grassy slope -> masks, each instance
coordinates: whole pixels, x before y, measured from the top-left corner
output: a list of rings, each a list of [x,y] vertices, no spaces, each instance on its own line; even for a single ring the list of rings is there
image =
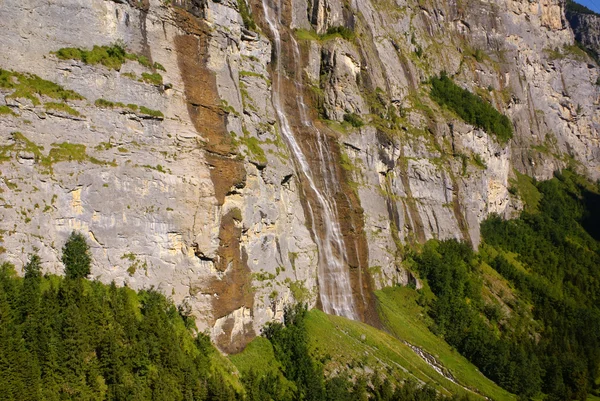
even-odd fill
[[[398,338],[405,340],[424,349],[435,356],[457,379],[461,384],[495,400],[515,400],[514,396],[487,379],[470,363],[441,339],[437,337],[429,331],[424,313],[416,303],[418,293],[410,288],[390,288],[377,292],[380,308],[380,313],[387,327],[396,337],[367,325],[340,317],[328,315],[318,310],[310,311],[306,320],[311,354],[324,365],[326,375],[333,372],[338,373],[348,370],[361,374],[365,371],[377,371],[384,372],[396,382],[407,379],[415,379],[421,382],[428,383],[445,394],[470,394],[473,399],[483,399],[476,394],[468,391],[446,379],[423,361],[420,357]],[[274,373],[282,376],[281,366],[274,356],[273,349],[269,341],[262,337],[257,337],[241,353],[228,357],[242,375],[252,370],[259,374]]]
[[[308,315],[306,323],[309,334],[309,345],[312,353],[316,359],[324,363],[326,372],[338,372],[349,368],[359,373],[365,368],[369,370],[383,371],[395,381],[412,378],[429,384],[446,394],[461,394],[467,392],[461,387],[456,385],[439,374],[425,362],[404,343],[384,332],[362,323],[335,316],[327,315],[317,310],[312,310]]]
[[[260,335],[247,345],[247,346],[242,352],[228,357],[237,368],[242,375],[246,374],[252,370],[259,375],[268,374],[274,374],[278,376],[291,388],[295,387],[294,383],[287,380],[283,375],[281,370],[282,366],[275,358],[274,351],[270,341]]]
[[[425,313],[417,303],[418,293],[414,290],[404,287],[397,287],[393,288],[387,288],[376,293],[379,302],[380,316],[389,330],[397,337],[405,340],[414,345],[418,346],[435,356],[454,376],[459,382],[469,388],[473,388],[495,400],[511,400],[516,398],[501,388],[481,374],[478,369],[440,338],[436,336],[428,329],[429,321]]]

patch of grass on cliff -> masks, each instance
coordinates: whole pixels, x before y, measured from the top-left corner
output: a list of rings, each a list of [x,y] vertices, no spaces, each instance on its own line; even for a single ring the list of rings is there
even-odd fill
[[[129,104],[125,105],[124,103],[120,102],[115,102],[111,101],[101,98],[100,98],[95,101],[95,106],[102,108],[125,108],[129,109],[133,111],[138,111],[139,107],[138,105],[134,104]]]
[[[45,102],[44,107],[48,110],[52,110],[61,111],[73,116],[78,117],[82,115],[77,111],[65,103],[49,102]]]
[[[144,72],[142,75],[141,81],[155,85],[161,85],[163,81],[161,74],[157,73],[149,73]]]
[[[135,104],[125,104],[121,102],[116,102],[110,101],[102,98],[98,98],[94,103],[96,107],[108,109],[119,108],[128,109],[134,112],[139,112],[145,115],[160,119],[164,118],[164,114],[160,111],[151,109],[144,106],[139,106]]]
[[[544,49],[544,51],[550,60],[561,60],[567,58],[571,58],[575,60],[581,61],[585,61],[590,57],[597,60],[597,54],[596,54],[588,49],[583,45],[577,42],[572,45],[565,45],[561,48],[553,48],[555,49],[548,48]]]
[[[57,145],[50,150],[48,157],[49,158],[48,162],[53,163],[65,161],[72,161],[81,162],[87,159],[86,146],[81,144],[73,144],[68,142],[64,142]]]
[[[358,114],[354,113],[345,113],[343,117],[344,121],[350,124],[351,126],[355,128],[359,128],[363,126],[364,124],[363,120],[362,119]]]
[[[13,132],[11,136],[14,143],[0,147],[0,162],[9,161],[12,157],[11,152],[16,151],[26,152],[33,154],[35,159],[43,168],[43,173],[52,173],[52,167],[54,163],[69,161],[72,162],[89,162],[93,164],[109,166],[117,166],[114,162],[103,161],[87,155],[85,145],[66,142],[58,144],[53,144],[47,156],[43,154],[44,147],[36,144],[20,132]]]
[[[534,213],[538,211],[539,203],[542,197],[540,192],[533,181],[530,177],[515,170],[514,171],[516,178],[510,180],[511,188],[508,190],[519,196],[522,201],[527,212]]]
[[[127,54],[124,48],[118,44],[114,44],[110,46],[95,46],[90,50],[75,48],[61,48],[55,53],[58,58],[64,60],[72,59],[74,60],[78,60],[91,65],[100,64],[110,69],[119,70],[126,59]]]
[[[13,112],[10,107],[6,106],[7,105],[3,105],[1,106],[0,107],[0,115],[6,114],[14,116],[16,116],[16,113]]]
[[[61,162],[88,162],[93,164],[109,166],[116,166],[116,163],[99,160],[87,154],[85,145],[81,144],[75,144],[67,142],[65,142],[58,144],[54,144],[47,157],[43,157],[41,161],[44,166],[48,168],[51,173],[52,169],[52,165]]]
[[[164,118],[164,114],[161,111],[157,110],[150,109],[144,106],[140,106],[139,109],[139,111],[143,114],[153,117],[161,119]]]
[[[36,160],[39,160],[43,157],[41,152],[43,149],[43,147],[37,145],[24,136],[21,132],[11,132],[11,138],[14,143],[9,145],[0,146],[0,162],[10,161],[12,157],[11,152],[16,151],[22,151],[30,153],[33,153]]]
[[[484,130],[488,133],[494,135],[501,144],[507,143],[513,136],[513,129],[512,124],[508,117],[499,112],[491,105],[478,96],[465,89],[458,86],[443,72],[440,77],[433,77],[430,81],[432,87],[430,94],[433,100],[442,106],[446,106],[453,111],[466,122]]]
[[[245,145],[252,158],[257,162],[264,165],[267,163],[267,159],[266,155],[264,151],[260,145],[260,141],[256,137],[250,136],[249,132],[244,129],[244,136],[240,138],[240,140],[244,146]]]
[[[326,41],[338,37],[342,38],[347,41],[352,42],[355,38],[355,34],[353,30],[344,26],[336,26],[332,27],[329,27],[325,35],[321,35],[321,40]]]
[[[52,53],[62,60],[78,60],[90,65],[95,65],[99,64],[111,69],[118,71],[127,60],[136,61],[143,66],[147,68],[152,68],[165,71],[165,68],[159,63],[152,64],[148,58],[142,55],[127,52],[123,44],[118,42],[108,46],[93,46],[92,50],[71,47],[67,48],[62,48]]]
[[[0,88],[4,89],[15,90],[7,97],[14,98],[25,98],[30,100],[35,105],[41,105],[40,96],[46,96],[50,98],[64,101],[73,100],[82,100],[85,98],[74,91],[65,89],[61,86],[55,83],[43,79],[36,75],[5,70],[0,69]]]
[[[126,107],[123,103],[119,102],[114,102],[104,99],[101,98],[96,100],[94,104],[98,107],[103,108],[104,108]]]

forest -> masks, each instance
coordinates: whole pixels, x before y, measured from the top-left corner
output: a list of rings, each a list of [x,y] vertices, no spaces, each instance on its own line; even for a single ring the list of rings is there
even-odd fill
[[[154,289],[138,291],[89,280],[91,259],[88,246],[83,235],[73,232],[63,248],[64,276],[41,274],[41,259],[35,254],[30,256],[23,277],[18,276],[14,267],[6,262],[0,266],[0,400],[268,400],[399,400],[418,401],[449,400],[432,388],[408,381],[401,386],[393,386],[388,378],[380,377],[377,373],[367,377],[324,377],[321,365],[309,354],[304,320],[307,310],[305,305],[299,304],[286,309],[284,322],[267,324],[263,334],[269,340],[282,367],[278,375],[249,371],[240,378],[232,374],[236,368],[212,346],[208,335],[196,332],[195,320]]]
[[[493,215],[482,224],[483,245],[479,253],[474,253],[470,246],[453,240],[428,242],[420,253],[413,254],[412,259],[435,296],[427,305],[429,313],[435,322],[431,329],[462,353],[487,376],[506,389],[527,399],[543,394],[546,400],[585,400],[589,394],[599,395],[600,335],[600,252],[598,217],[599,197],[597,188],[568,169],[548,181],[535,184],[542,198],[536,207],[522,213],[519,219],[505,220]],[[482,264],[489,265],[510,283],[518,297],[508,311],[482,297]]]

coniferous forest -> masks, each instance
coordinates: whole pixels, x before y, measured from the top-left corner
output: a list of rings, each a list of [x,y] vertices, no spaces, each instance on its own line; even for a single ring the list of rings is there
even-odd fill
[[[382,372],[355,378],[343,373],[325,377],[322,363],[311,355],[305,322],[306,306],[301,304],[286,308],[284,322],[265,325],[262,335],[269,341],[280,369],[279,375],[251,371],[232,375],[236,368],[213,347],[207,334],[197,333],[194,319],[155,290],[136,291],[87,279],[92,259],[83,235],[73,232],[61,251],[66,276],[42,274],[40,257],[31,255],[21,277],[8,262],[0,266],[0,399],[5,400],[361,400],[437,400],[448,399],[429,386],[410,381],[394,383]],[[429,328],[479,368],[482,373],[522,399],[584,400],[591,394],[599,395],[600,357],[600,244],[598,188],[567,169],[552,180],[530,184],[537,202],[527,205],[519,219],[505,220],[493,215],[482,224],[483,242],[478,251],[456,240],[432,241],[407,253],[405,262],[418,272],[425,285],[419,301],[434,323]],[[510,287],[513,297],[507,306],[489,299],[483,278],[485,266],[494,270]]]
[[[42,275],[40,258],[33,254],[25,268],[24,277],[19,277],[12,265],[5,263],[0,266],[0,400],[271,400],[406,400],[423,401],[448,399],[429,387],[410,382],[395,387],[377,375],[351,380],[347,377],[324,378],[322,369],[309,354],[304,319],[307,307],[299,304],[286,310],[284,324],[272,323],[266,327],[264,335],[272,342],[277,360],[283,365],[283,375],[260,375],[252,371],[239,380],[231,373],[236,369],[212,345],[208,336],[195,331],[195,322],[156,290],[138,291],[88,280],[91,260],[88,247],[82,234],[73,233],[63,248],[64,277],[53,275]]]

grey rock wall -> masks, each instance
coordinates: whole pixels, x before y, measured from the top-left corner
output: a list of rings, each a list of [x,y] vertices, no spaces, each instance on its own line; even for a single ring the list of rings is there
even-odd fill
[[[39,252],[46,272],[61,273],[61,246],[73,229],[85,234],[94,254],[93,278],[137,288],[157,288],[196,315],[200,330],[208,330],[223,349],[235,352],[268,321],[281,318],[284,305],[295,300],[318,303],[317,246],[309,231],[297,172],[281,133],[272,103],[272,42],[263,27],[262,2],[248,2],[259,28],[246,30],[236,1],[151,1],[132,4],[105,0],[70,0],[57,3],[38,0],[0,2],[0,68],[34,74],[81,94],[86,99],[67,102],[80,116],[49,109],[28,99],[10,96],[14,90],[0,88],[0,105],[7,105],[12,113],[0,115],[0,208],[1,260],[8,260],[21,269],[31,251]],[[573,37],[560,0],[444,1],[295,1],[281,3],[281,19],[297,31],[303,84],[289,91],[303,90],[312,107],[311,116],[329,120],[316,122],[339,143],[343,168],[360,202],[367,247],[365,256],[376,287],[408,282],[411,276],[402,264],[405,246],[433,238],[456,238],[479,245],[479,223],[493,212],[511,218],[522,205],[508,190],[515,169],[543,180],[556,170],[571,164],[594,179],[600,178],[598,131],[598,67],[573,48]],[[424,81],[445,70],[456,82],[488,99],[514,122],[515,138],[503,146],[486,133],[464,123],[429,99]],[[59,60],[52,52],[64,47],[90,48],[122,41],[130,51],[162,64],[164,72],[128,60],[119,71],[71,60]],[[49,163],[65,143],[85,146],[85,155]],[[164,86],[138,81],[143,73],[160,72]],[[355,113],[367,124],[357,129],[343,122],[345,115]],[[355,35],[348,40],[326,31],[343,25]],[[104,108],[94,105],[98,98],[123,103],[124,107]],[[125,105],[131,104],[162,112],[163,117],[153,117]]]

